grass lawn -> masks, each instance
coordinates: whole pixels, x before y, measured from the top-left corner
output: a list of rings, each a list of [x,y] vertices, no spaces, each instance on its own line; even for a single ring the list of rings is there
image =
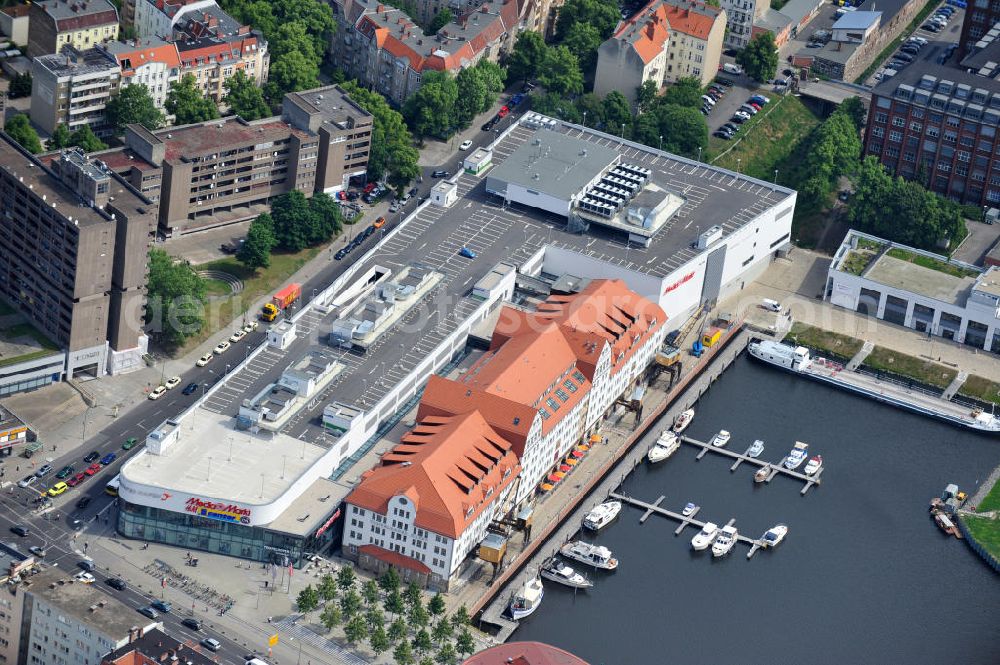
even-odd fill
[[[958,392],[960,394],[984,401],[1000,404],[1000,383],[995,382],[980,376],[974,375],[969,375],[965,382]],[[1000,507],[1000,499],[998,499],[998,507]]]
[[[825,351],[849,358],[854,356],[863,346],[863,341],[844,335],[798,322],[795,322],[785,339],[792,339],[799,344],[819,350]]]
[[[709,161],[717,166],[741,172],[769,182],[773,181],[775,168],[779,169],[779,183],[786,182],[781,175],[781,169],[801,143],[820,122],[819,118],[803,105],[799,98],[792,95],[779,96],[773,95],[771,104],[743,125],[737,137],[743,139],[736,143],[710,136],[708,149]]]
[[[985,512],[1000,509],[1000,482],[993,485],[993,487],[980,504],[975,508],[979,512]]]
[[[897,259],[909,262],[919,266],[938,271],[958,278],[971,277],[976,278],[980,273],[968,269],[899,248],[892,248],[886,252],[887,255]]]
[[[860,275],[868,266],[877,253],[869,250],[852,250],[841,265],[841,270],[854,275]]]
[[[963,515],[961,518],[967,526],[970,532],[978,542],[982,545],[992,554],[996,557],[1000,559],[1000,520]]]
[[[211,297],[225,296],[231,292],[230,286],[225,281],[210,278],[206,278],[206,294]]]
[[[46,357],[51,355],[59,350],[59,346],[55,344],[29,323],[19,323],[0,330],[0,338],[15,343],[17,339],[30,338],[41,348],[21,354],[0,358],[0,367],[2,367]]]
[[[874,369],[884,370],[915,379],[919,381],[942,389],[946,388],[957,375],[957,371],[949,367],[915,357],[899,353],[880,346],[876,346],[866,360],[864,364]]]

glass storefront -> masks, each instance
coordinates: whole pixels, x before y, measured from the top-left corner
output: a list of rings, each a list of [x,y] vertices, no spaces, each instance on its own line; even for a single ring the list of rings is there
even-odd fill
[[[280,565],[292,565],[298,569],[306,562],[305,555],[325,553],[332,545],[335,529],[326,529],[318,538],[313,536],[306,537],[272,531],[260,526],[248,526],[123,502],[119,512],[117,530],[122,536],[139,540],[167,544],[190,550],[198,550]]]

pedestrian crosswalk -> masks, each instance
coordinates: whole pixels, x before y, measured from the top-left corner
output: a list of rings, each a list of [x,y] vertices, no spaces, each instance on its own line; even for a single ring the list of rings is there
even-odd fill
[[[339,662],[348,665],[370,665],[368,661],[336,642],[328,639],[296,623],[298,616],[292,615],[274,623],[281,637],[285,638],[289,637],[309,644],[325,652],[336,654]]]

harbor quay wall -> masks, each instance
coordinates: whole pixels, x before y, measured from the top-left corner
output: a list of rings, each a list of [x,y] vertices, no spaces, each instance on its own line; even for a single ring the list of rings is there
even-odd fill
[[[682,404],[677,410],[682,411],[692,406],[747,346],[752,335],[744,326],[744,321],[740,320],[718,346],[706,350],[699,362],[666,393],[651,390],[646,393],[651,397],[658,396],[659,401],[610,456],[579,489],[569,503],[562,508],[493,582],[470,610],[473,617],[478,616],[482,622],[491,623],[488,616],[479,615],[489,609],[488,615],[499,615],[501,608],[494,609],[490,604],[504,602],[507,596],[499,596],[537,557],[549,558],[579,527],[566,522],[595,494],[605,497],[621,483],[627,474],[644,459],[646,451],[634,448],[636,444],[668,409],[677,403]],[[718,370],[707,371],[720,358],[722,363]],[[559,536],[551,551],[546,546],[555,536]]]

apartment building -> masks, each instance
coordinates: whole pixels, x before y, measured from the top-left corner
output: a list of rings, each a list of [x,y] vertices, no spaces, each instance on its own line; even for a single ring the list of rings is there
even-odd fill
[[[724,48],[737,50],[746,46],[753,37],[753,27],[767,12],[770,8],[770,0],[720,0],[720,4],[727,18],[727,30],[724,41]]]
[[[190,73],[194,75],[199,87],[204,95],[220,104],[225,94],[225,81],[241,70],[259,86],[263,86],[267,81],[269,66],[269,54],[267,42],[261,33],[239,23],[216,6],[190,13],[174,26],[173,35],[181,63],[181,76]]]
[[[105,654],[126,645],[162,624],[140,615],[120,601],[86,584],[74,580],[71,572],[58,568],[41,568],[39,572],[19,584],[17,590],[23,605],[19,662],[23,665],[100,665]]]
[[[478,410],[455,416],[427,416],[391,450],[383,455],[379,465],[363,474],[357,486],[346,499],[343,552],[363,567],[381,572],[391,566],[397,568],[405,579],[416,581],[419,585],[445,589],[461,564],[487,533],[487,527],[510,508],[508,499],[520,469],[511,443],[493,429]]]
[[[100,665],[159,665],[166,663],[181,665],[216,665],[217,661],[216,657],[189,642],[183,642],[168,635],[158,628],[153,628],[135,637],[127,644],[107,653],[100,662]]]
[[[489,0],[461,15],[433,36],[425,36],[422,29],[402,10],[371,0],[334,0],[331,4],[338,26],[331,45],[331,57],[335,65],[360,82],[384,95],[393,105],[400,106],[420,87],[423,71],[447,71],[455,73],[466,67],[475,65],[481,58],[496,61],[512,47],[519,27],[519,10],[517,0]]]
[[[155,226],[155,206],[100,162],[88,159],[78,148],[48,156],[46,164],[23,150],[4,135],[0,141],[0,255],[3,259],[0,274],[0,294],[46,336],[67,350],[66,376],[116,374],[140,367],[148,342],[143,329],[147,253]]]
[[[29,16],[31,9],[31,4],[17,4],[0,9],[0,31],[10,39],[14,44],[21,45],[26,45],[28,41]]]
[[[1000,24],[986,36],[980,39],[972,52],[956,66],[924,60],[919,67],[907,68],[874,87],[864,142],[865,154],[876,156],[892,173],[911,179],[920,176],[931,190],[958,202],[980,206],[1000,207],[1000,142],[997,137],[997,128],[1000,123],[1000,70],[996,63],[1000,61]]]
[[[976,49],[976,44],[994,28],[1000,20],[1000,3],[995,0],[968,0],[960,34],[958,54],[960,58],[972,54]]]
[[[127,127],[124,148],[95,155],[145,195],[159,202],[159,224],[161,233],[170,236],[243,221],[268,210],[271,198],[296,189],[310,196],[316,192],[334,193],[347,187],[348,179],[366,173],[373,119],[339,87],[331,86],[286,95],[281,116],[250,122],[234,117],[151,132],[140,126]]]
[[[118,64],[120,72],[120,86],[137,85],[145,85],[158,109],[163,110],[167,94],[172,83],[180,79],[181,71],[181,63],[176,45],[159,38],[140,38],[126,42],[115,41],[99,47],[103,51]]]
[[[121,77],[119,63],[105,51],[93,47],[83,51],[68,45],[58,54],[45,55],[34,59],[31,64],[32,88],[30,115],[32,121],[50,135],[58,125],[65,124],[71,132],[88,124],[97,136],[109,136],[114,130],[106,123],[105,110],[107,103],[119,89]]]
[[[652,0],[643,9],[621,25],[612,36],[599,47],[594,92],[603,96],[616,89],[634,103],[638,88],[647,80],[653,80],[659,86],[674,82],[681,78],[694,77],[706,86],[717,72],[726,28],[726,14],[718,8],[692,0]]]
[[[66,44],[82,51],[104,42],[118,39],[119,17],[114,5],[108,0],[41,0],[31,4],[28,31],[28,56],[36,58],[43,55],[59,53]]]
[[[174,29],[187,15],[196,12],[219,8],[215,0],[123,0],[122,6],[123,24],[133,28],[137,37],[159,37],[169,39],[173,36]]]

